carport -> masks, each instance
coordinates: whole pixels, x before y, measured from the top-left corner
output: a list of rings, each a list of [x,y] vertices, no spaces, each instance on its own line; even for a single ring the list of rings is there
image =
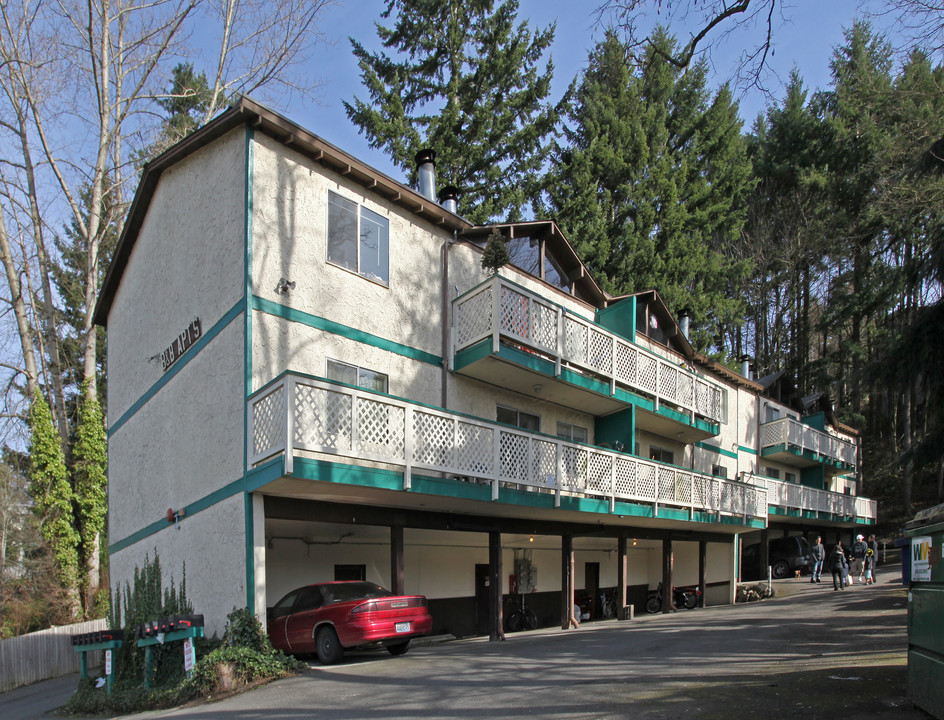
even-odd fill
[[[574,594],[588,595],[596,612],[601,591],[615,592],[618,608],[643,607],[650,587],[697,584],[706,590],[705,599],[712,604],[732,602],[733,549],[736,536],[639,527],[472,515],[267,496],[265,502],[266,566],[256,569],[257,578],[264,577],[265,604],[271,606],[282,594],[304,583],[336,579],[367,579],[381,581],[396,593],[428,595],[437,630],[460,636],[486,633],[493,641],[504,637],[505,598],[517,583],[544,626],[570,627]],[[525,578],[525,568],[534,575]],[[672,611],[666,602],[662,611]]]

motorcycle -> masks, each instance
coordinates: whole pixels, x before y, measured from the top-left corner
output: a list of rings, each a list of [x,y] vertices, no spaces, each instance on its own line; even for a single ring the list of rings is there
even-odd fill
[[[696,607],[698,603],[698,599],[701,594],[700,588],[696,587],[681,588],[677,587],[673,588],[673,603],[676,609],[683,607],[687,609],[692,609]],[[662,584],[660,583],[655,591],[650,591],[650,596],[647,601],[645,608],[648,613],[654,614],[662,611]]]

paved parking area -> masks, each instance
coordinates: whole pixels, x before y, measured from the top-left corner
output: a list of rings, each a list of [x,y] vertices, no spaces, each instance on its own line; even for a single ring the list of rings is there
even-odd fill
[[[499,644],[477,639],[423,645],[396,659],[382,651],[351,654],[339,665],[324,668],[314,663],[308,672],[219,702],[134,716],[140,718],[256,719],[269,718],[383,719],[444,718],[638,718],[647,719],[690,718],[751,720],[764,718],[928,720],[925,714],[911,707],[905,697],[906,661],[906,591],[898,582],[898,567],[882,568],[878,585],[833,592],[831,585],[787,580],[775,582],[779,596],[765,602],[641,617],[634,621],[586,623],[576,630],[542,630],[515,634]],[[7,713],[0,697],[0,715],[18,717]]]

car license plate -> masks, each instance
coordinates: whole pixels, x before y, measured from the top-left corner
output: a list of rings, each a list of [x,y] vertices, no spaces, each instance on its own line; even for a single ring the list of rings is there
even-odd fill
[[[411,626],[411,622],[398,622],[395,626],[395,632],[400,633],[410,632]]]

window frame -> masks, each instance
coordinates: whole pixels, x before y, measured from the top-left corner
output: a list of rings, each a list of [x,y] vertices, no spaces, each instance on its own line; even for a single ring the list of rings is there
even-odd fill
[[[326,237],[326,263],[348,271],[377,284],[390,288],[390,222],[388,218],[362,204],[335,191],[328,189]],[[349,266],[345,259],[336,254],[332,257],[332,207],[353,212],[355,228],[353,240],[354,250],[354,267]],[[378,229],[378,258],[377,269],[384,271],[384,277],[364,269],[363,247],[366,242],[362,229],[365,223],[374,223]],[[341,237],[344,248],[349,239]],[[340,234],[341,230],[334,230]]]
[[[583,443],[585,444],[589,443],[589,432],[587,428],[574,424],[557,421],[557,437],[573,442]],[[574,437],[574,430],[580,430],[583,434],[583,439],[578,439]]]
[[[541,416],[536,414],[523,411],[513,407],[500,404],[496,404],[496,421],[530,432],[534,432],[541,433]],[[537,428],[534,428],[521,424],[521,416],[525,416],[536,419]],[[501,411],[511,412],[515,414],[515,422],[509,422],[500,418],[499,415]]]
[[[326,372],[325,377],[330,380],[347,384],[363,389],[389,394],[389,376],[374,370],[328,357],[326,360]],[[356,381],[352,383],[336,377],[332,377],[331,370],[331,364],[354,370]],[[384,383],[384,387],[381,391],[371,385],[365,384],[362,380],[362,373],[366,374],[369,373],[376,377],[383,378]]]
[[[665,464],[674,465],[674,451],[655,445],[650,444],[648,455],[650,460]],[[667,455],[670,459],[668,460],[662,459]],[[659,455],[659,457],[654,457],[655,453]]]

